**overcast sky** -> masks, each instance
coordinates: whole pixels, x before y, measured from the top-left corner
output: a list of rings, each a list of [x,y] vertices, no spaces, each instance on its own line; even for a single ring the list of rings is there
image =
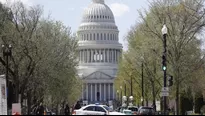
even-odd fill
[[[70,26],[72,30],[72,32],[76,32],[80,23],[82,18],[83,10],[90,4],[92,0],[20,0],[21,1],[27,5],[31,6],[32,5],[40,4],[44,9],[44,15],[46,16],[50,14],[52,14],[51,15],[53,19],[62,21],[66,26]],[[110,7],[113,12],[115,16],[116,23],[119,29],[120,33],[119,35],[120,43],[122,43],[125,51],[127,48],[127,44],[125,40],[124,39],[128,31],[132,25],[134,25],[137,20],[139,20],[138,14],[138,10],[143,10],[143,9],[148,7],[148,5],[147,0],[105,0],[105,3]],[[6,0],[0,0],[0,1],[5,3]],[[8,0],[10,1],[15,1],[13,0]],[[17,1],[19,1],[18,0],[14,0]]]

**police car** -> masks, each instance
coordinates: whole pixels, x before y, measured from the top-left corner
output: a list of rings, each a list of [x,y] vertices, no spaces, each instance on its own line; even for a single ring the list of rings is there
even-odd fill
[[[111,111],[111,110],[108,106],[104,105],[95,104],[91,104],[86,106],[85,106],[78,110],[73,110],[75,111],[71,114],[74,115],[125,115],[125,114],[117,112]]]

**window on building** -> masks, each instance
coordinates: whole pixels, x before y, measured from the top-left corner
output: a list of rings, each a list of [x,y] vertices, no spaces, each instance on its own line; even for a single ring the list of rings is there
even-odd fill
[[[93,35],[93,39],[95,40],[95,32]]]
[[[97,33],[97,40],[99,40],[99,33]]]
[[[90,40],[92,40],[92,34],[90,34]]]

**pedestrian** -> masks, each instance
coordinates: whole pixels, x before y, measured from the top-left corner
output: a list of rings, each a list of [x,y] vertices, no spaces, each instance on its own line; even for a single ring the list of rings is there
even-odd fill
[[[81,108],[81,106],[79,101],[78,100],[74,108],[76,110],[77,110]]]
[[[70,115],[70,108],[68,104],[67,104],[64,111],[65,115]]]
[[[37,115],[44,115],[45,108],[44,107],[42,103],[40,103],[40,105],[37,110]]]

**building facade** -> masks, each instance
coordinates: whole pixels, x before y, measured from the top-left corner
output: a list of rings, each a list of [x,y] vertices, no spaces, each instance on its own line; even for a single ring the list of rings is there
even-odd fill
[[[122,52],[122,44],[119,43],[119,31],[117,25],[116,27],[114,16],[110,8],[105,4],[104,0],[92,0],[91,4],[86,8],[83,14],[82,21],[80,25],[77,33],[79,41],[78,43],[79,47],[79,61],[78,74],[80,78],[81,78],[83,82],[82,87],[82,95],[81,97],[85,104],[96,103],[96,102],[101,103],[108,103],[112,104],[112,101],[115,100],[115,95],[114,80],[115,80],[118,68],[118,62],[121,56]]]

